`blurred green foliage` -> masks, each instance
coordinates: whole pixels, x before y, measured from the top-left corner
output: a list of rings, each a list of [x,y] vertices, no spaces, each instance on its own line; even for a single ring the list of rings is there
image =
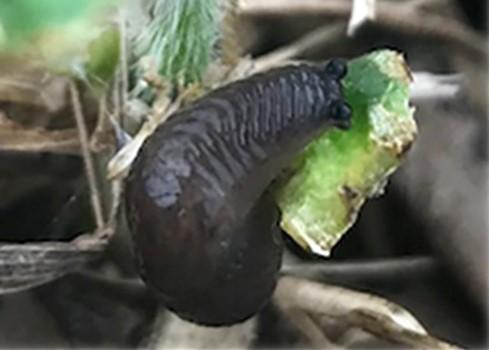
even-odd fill
[[[119,34],[116,28],[108,25],[108,18],[113,11],[109,11],[111,5],[118,4],[117,0],[3,0],[0,3],[0,48],[4,54],[26,57],[25,54],[39,62],[43,62],[51,70],[61,73],[68,73],[89,80],[95,87],[100,87],[111,78],[117,65],[119,54]]]
[[[94,6],[103,1],[97,0],[77,0],[73,1],[67,0],[2,0],[0,3],[0,20],[2,31],[1,43],[8,46],[18,44],[39,32],[47,28],[58,28],[62,31],[62,26],[84,17],[87,16]]]
[[[94,40],[90,44],[88,48],[88,58],[84,67],[87,79],[92,82],[92,84],[98,87],[105,88],[105,83],[109,81],[112,77],[118,64],[120,48],[120,40],[119,31],[115,28],[109,28],[103,32]]]

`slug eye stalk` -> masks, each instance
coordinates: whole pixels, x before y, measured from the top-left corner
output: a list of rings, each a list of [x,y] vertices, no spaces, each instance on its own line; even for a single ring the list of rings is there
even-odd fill
[[[340,80],[346,74],[346,66],[340,61],[333,61],[324,68],[310,64],[283,67],[236,82],[212,92],[179,111],[157,129],[145,142],[134,164],[126,183],[126,205],[128,220],[140,266],[142,277],[160,296],[168,308],[176,312],[182,318],[206,325],[228,325],[245,320],[255,314],[267,303],[275,287],[283,249],[280,235],[278,209],[265,190],[270,184],[310,141],[332,126],[348,128],[351,110],[343,99]]]

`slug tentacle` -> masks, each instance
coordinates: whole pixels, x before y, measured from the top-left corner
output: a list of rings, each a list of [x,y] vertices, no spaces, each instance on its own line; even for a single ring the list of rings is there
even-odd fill
[[[271,182],[312,139],[331,126],[348,128],[351,111],[342,98],[340,79],[346,74],[345,64],[335,59],[324,67],[305,64],[280,68],[239,81],[211,92],[178,112],[158,128],[143,146],[127,180],[126,203],[130,228],[145,281],[157,290],[167,306],[185,319],[208,325],[224,325],[241,321],[253,315],[266,303],[273,291],[280,266],[282,247],[278,225],[278,209],[265,192]]]

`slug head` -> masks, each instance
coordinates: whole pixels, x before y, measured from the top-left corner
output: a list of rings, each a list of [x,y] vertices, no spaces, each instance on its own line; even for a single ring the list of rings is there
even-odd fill
[[[332,121],[333,125],[341,129],[348,129],[351,124],[351,116],[352,112],[350,106],[345,101],[342,94],[342,89],[341,80],[347,75],[347,65],[345,60],[336,58],[328,62],[323,69],[324,74],[323,79],[327,87],[327,91],[331,98],[331,101],[328,105],[326,115]]]
[[[333,79],[337,80],[341,80],[342,79],[346,76],[347,72],[347,65],[344,59],[336,58],[329,61],[324,68],[326,75]]]

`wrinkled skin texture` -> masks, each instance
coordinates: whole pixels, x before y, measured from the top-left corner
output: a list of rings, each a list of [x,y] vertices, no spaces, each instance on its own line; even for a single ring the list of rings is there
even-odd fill
[[[211,92],[180,111],[159,127],[143,146],[134,164],[126,184],[126,209],[143,280],[158,292],[167,307],[185,319],[207,325],[227,325],[242,321],[252,316],[264,306],[273,292],[281,262],[282,246],[278,224],[278,208],[266,194],[266,189],[272,181],[312,139],[331,126],[346,128],[350,125],[350,109],[343,100],[340,80],[346,73],[345,64],[339,60],[334,60],[325,66],[316,66],[305,64],[280,68],[239,81]]]

